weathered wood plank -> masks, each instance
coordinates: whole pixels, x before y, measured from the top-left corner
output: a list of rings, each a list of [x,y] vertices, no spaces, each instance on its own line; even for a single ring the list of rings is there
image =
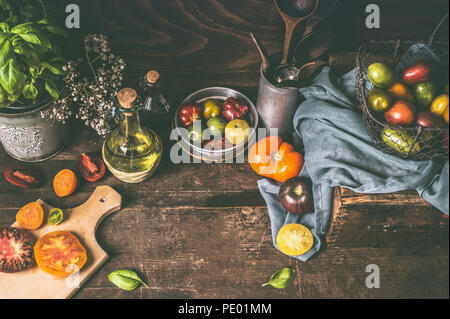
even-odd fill
[[[391,194],[368,195],[355,193],[347,189],[337,188],[335,194],[333,217],[327,239],[327,243],[331,246],[338,246],[352,247],[361,245],[371,247],[431,247],[435,246],[448,247],[449,239],[449,230],[448,217],[421,198],[413,191],[408,191]]]
[[[197,89],[218,85],[232,86],[251,96],[255,96],[259,72],[259,57],[248,35],[251,30],[263,43],[270,53],[280,52],[285,28],[282,21],[271,0],[181,0],[175,1],[137,0],[131,1],[109,0],[58,0],[62,10],[67,3],[79,3],[82,15],[82,29],[72,32],[71,52],[77,53],[79,49],[79,41],[85,33],[102,32],[109,35],[114,49],[128,61],[128,82],[135,83],[135,77],[146,72],[148,68],[158,68],[169,82],[173,95],[177,101]],[[356,50],[360,44],[369,40],[401,39],[426,40],[443,14],[448,11],[448,0],[417,1],[401,0],[394,1],[382,0],[376,2],[381,8],[381,28],[368,30],[365,26],[365,7],[374,1],[346,0],[340,3],[337,9],[330,17],[328,24],[337,34],[336,48],[332,51]],[[442,37],[448,39],[448,26],[443,28]]]

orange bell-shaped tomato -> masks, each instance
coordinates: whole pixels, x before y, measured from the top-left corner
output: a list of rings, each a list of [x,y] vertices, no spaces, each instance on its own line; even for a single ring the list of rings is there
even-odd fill
[[[302,155],[294,150],[293,146],[287,142],[283,142],[282,138],[275,136],[270,136],[261,140],[250,149],[249,156],[249,162],[254,171],[260,175],[270,178],[282,183],[291,178],[299,175],[304,165],[304,160]]]

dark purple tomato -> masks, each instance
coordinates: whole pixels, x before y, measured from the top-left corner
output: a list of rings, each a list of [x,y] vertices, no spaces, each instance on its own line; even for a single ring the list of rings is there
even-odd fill
[[[431,128],[438,127],[445,128],[445,125],[446,126],[444,122],[441,118],[430,112],[421,112],[417,115],[416,122],[417,124],[425,128]]]
[[[295,177],[288,180],[284,183],[282,185],[279,192],[279,198],[282,205],[286,210],[294,214],[306,214],[314,212],[314,200],[313,195],[312,184],[311,180],[305,178],[299,177]]]

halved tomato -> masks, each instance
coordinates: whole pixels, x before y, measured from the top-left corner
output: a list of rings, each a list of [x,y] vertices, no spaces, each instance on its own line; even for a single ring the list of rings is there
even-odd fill
[[[34,247],[35,258],[39,268],[48,273],[57,277],[66,277],[75,272],[80,271],[87,261],[87,254],[85,249],[76,236],[69,232],[65,231],[57,231],[46,234],[40,239],[38,241]]]

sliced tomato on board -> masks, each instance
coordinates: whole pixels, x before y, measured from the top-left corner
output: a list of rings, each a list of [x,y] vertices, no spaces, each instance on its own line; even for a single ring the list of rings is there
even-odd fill
[[[40,269],[48,273],[57,277],[66,277],[75,272],[80,271],[87,261],[87,255],[86,250],[75,235],[66,231],[56,231],[45,235],[40,239],[39,239],[34,248],[35,259]]]
[[[41,205],[35,202],[33,202],[26,205],[20,209],[16,215],[16,220],[21,227],[26,229],[35,230],[39,228],[42,224],[44,220],[44,211]]]

